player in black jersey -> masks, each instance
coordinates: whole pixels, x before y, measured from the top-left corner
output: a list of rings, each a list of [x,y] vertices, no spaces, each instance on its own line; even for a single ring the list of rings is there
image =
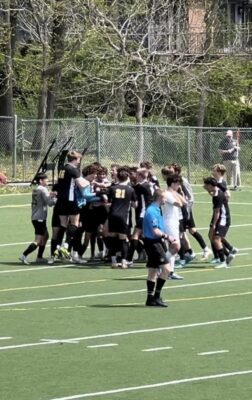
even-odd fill
[[[148,181],[150,182],[152,195],[154,194],[155,190],[159,189],[160,187],[159,181],[157,177],[154,175],[153,170],[153,166],[151,162],[149,161],[144,161],[140,162],[140,168],[144,168],[147,169],[148,173]]]
[[[110,206],[108,218],[109,238],[109,248],[111,256],[112,267],[117,267],[118,265],[116,259],[117,237],[119,240],[119,246],[122,256],[122,268],[128,268],[127,261],[126,262],[128,251],[128,243],[127,239],[129,228],[128,229],[129,219],[129,212],[131,207],[136,207],[137,204],[135,191],[129,184],[129,171],[122,167],[117,170],[117,178],[119,183],[114,185],[109,188],[108,195]]]
[[[207,191],[212,197],[213,209],[213,215],[210,224],[209,234],[209,238],[220,260],[220,264],[217,264],[215,268],[227,268],[228,264],[226,263],[224,250],[222,242],[222,238],[225,237],[230,225],[231,220],[230,217],[230,213],[227,200],[226,200],[224,192],[218,187],[218,183],[216,179],[212,177],[204,178],[204,187]]]
[[[61,227],[61,231],[66,231],[66,241],[65,248],[70,249],[76,233],[78,227],[79,221],[79,209],[77,203],[76,192],[75,190],[77,186],[83,188],[89,185],[89,182],[82,177],[79,168],[81,156],[78,152],[74,151],[70,151],[67,155],[67,162],[64,167],[60,174],[58,184],[58,209]]]
[[[151,204],[153,196],[152,195],[150,184],[148,180],[148,172],[145,168],[137,169],[136,176],[136,183],[134,187],[137,199],[137,206],[135,210],[135,222],[136,222],[133,234],[132,234],[128,256],[128,261],[131,265],[132,263],[134,253],[137,248],[140,253],[144,247],[140,239],[142,234],[143,224],[143,220],[147,207]],[[140,247],[142,244],[142,249]]]

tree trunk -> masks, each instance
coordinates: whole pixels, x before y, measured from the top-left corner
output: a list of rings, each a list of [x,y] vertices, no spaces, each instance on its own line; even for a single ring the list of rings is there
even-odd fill
[[[138,152],[137,159],[138,157],[138,162],[139,164],[142,160],[143,162],[144,154],[144,138],[143,119],[143,115],[144,109],[143,105],[144,105],[141,94],[137,94],[136,101],[136,121],[139,126],[138,130],[139,142]]]
[[[205,112],[206,106],[207,94],[205,88],[202,88],[199,100],[199,105],[197,123],[198,128],[196,134],[196,146],[197,150],[196,161],[197,164],[203,165],[204,157],[204,146],[203,135],[203,131],[202,127],[204,126]]]

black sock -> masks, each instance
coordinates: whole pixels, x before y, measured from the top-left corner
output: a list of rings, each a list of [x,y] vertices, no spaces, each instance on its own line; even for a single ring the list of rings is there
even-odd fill
[[[233,249],[233,247],[225,238],[221,238],[223,239],[221,240],[224,247],[228,249],[230,251],[234,250]]]
[[[211,242],[211,246],[213,253],[215,259],[219,258],[218,250],[216,249],[214,244],[212,243]]]
[[[133,239],[130,241],[130,245],[127,259],[129,260],[127,261],[132,261],[133,259],[134,253],[137,248],[138,242],[138,240],[134,239]]]
[[[219,257],[221,262],[225,262],[224,248],[223,250],[223,248],[218,250]]]
[[[60,225],[59,231],[57,235],[57,244],[61,246],[63,241],[64,236],[66,229],[65,227],[61,226]]]
[[[67,242],[69,247],[68,248],[69,252],[72,247],[74,240],[78,230],[78,227],[72,224],[69,224],[66,231],[66,242]]]
[[[38,251],[37,257],[39,258],[43,258],[43,254],[45,249],[45,245],[41,246],[40,244]]]
[[[24,256],[26,257],[31,253],[37,249],[38,245],[35,243],[33,241],[23,253]]]
[[[95,255],[95,250],[96,238],[96,234],[94,233],[92,233],[90,239],[91,256],[93,258]]]
[[[188,249],[187,249],[185,253],[188,253],[186,254],[192,255],[192,249],[190,248]]]
[[[55,251],[56,251],[58,242],[57,239],[51,239],[50,250],[51,248],[51,256],[53,256]]]
[[[157,280],[156,287],[154,295],[155,298],[159,298],[160,296],[161,291],[166,281],[167,280],[161,279],[163,278],[158,278]]]
[[[104,248],[104,242],[102,236],[98,236],[97,239],[97,244],[99,251],[99,252],[103,252]]]
[[[154,292],[155,286],[155,282],[148,280],[146,282],[147,288],[147,292],[148,296],[152,296]]]
[[[226,247],[223,247],[224,254],[226,257],[229,256],[230,252],[229,251]]]
[[[206,244],[203,238],[200,233],[196,231],[197,232],[192,233],[192,235],[197,241],[202,249],[204,250],[206,246]]]
[[[144,248],[144,245],[142,241],[143,240],[138,240],[137,245],[137,251],[139,255],[143,250]]]
[[[122,259],[125,259],[126,261],[128,254],[128,242],[125,238],[124,240],[120,240],[121,244],[120,242],[121,246],[120,246],[121,248],[121,255]]]

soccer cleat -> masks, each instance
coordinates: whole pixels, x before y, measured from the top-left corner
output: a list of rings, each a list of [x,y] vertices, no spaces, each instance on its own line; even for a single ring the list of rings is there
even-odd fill
[[[127,269],[128,268],[128,264],[126,260],[123,260],[121,264],[121,268],[123,269]]]
[[[212,251],[208,248],[206,248],[203,253],[202,260],[203,260],[207,261],[209,257],[212,253]]]
[[[60,247],[58,248],[60,249],[57,249],[59,253],[59,258],[66,259],[70,259],[71,257],[71,255],[66,246],[65,245]]]
[[[145,305],[148,306],[156,306],[156,302],[154,296],[152,295],[148,295]]]
[[[55,261],[56,257],[50,257],[47,262],[49,265],[53,265]]]
[[[240,250],[234,247],[233,248],[231,251],[231,254],[236,255],[239,251]]]
[[[235,257],[235,255],[231,253],[226,257],[226,261],[227,265],[229,265]]]
[[[220,263],[220,259],[218,258],[213,258],[213,259],[209,261],[209,263],[214,265]]]
[[[183,277],[178,274],[174,272],[169,276],[169,279],[176,280],[182,280],[185,278]]]
[[[194,254],[188,254],[190,255],[185,255],[185,265],[189,263],[195,259],[196,257],[196,255]]]
[[[19,258],[19,259],[22,263],[26,265],[30,265],[30,263],[27,258],[27,257],[22,254]]]
[[[220,264],[216,264],[214,268],[216,269],[227,268],[228,268],[228,266],[226,262],[225,261],[223,262],[218,263]]]
[[[167,307],[169,306],[165,303],[163,301],[161,297],[157,297],[159,298],[154,298],[155,302],[156,302],[156,306],[161,307]]]
[[[47,264],[48,262],[49,261],[45,258],[41,257],[42,258],[37,257],[36,262],[36,263],[41,264]]]

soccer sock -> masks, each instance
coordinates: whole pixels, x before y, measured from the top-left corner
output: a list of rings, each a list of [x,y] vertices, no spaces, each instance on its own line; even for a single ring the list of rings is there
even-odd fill
[[[76,225],[70,224],[69,224],[66,231],[66,243],[68,243],[69,249],[70,250],[72,246],[76,233],[77,235],[78,227]]]
[[[156,287],[154,295],[155,298],[159,298],[160,296],[161,291],[166,281],[166,280],[163,279],[159,277],[157,280]]]
[[[187,249],[185,253],[187,254],[192,255],[192,249],[190,248],[188,249]]]
[[[66,229],[65,227],[61,226],[60,227],[57,237],[57,244],[61,246],[63,241],[64,236]]]
[[[218,250],[216,249],[213,243],[211,243],[211,246],[213,254],[215,259],[219,258]]]
[[[224,254],[226,257],[229,256],[230,252],[226,247],[223,247]]]
[[[197,232],[192,233],[192,236],[196,239],[200,246],[203,250],[206,248],[206,244],[202,236],[199,232],[195,231]]]
[[[137,249],[138,241],[139,240],[133,239],[130,241],[130,245],[127,259],[129,260],[127,261],[132,261],[134,254],[135,250]]]
[[[120,240],[121,244],[120,242],[121,247],[120,245],[121,249],[119,250],[121,250],[121,254],[122,260],[126,260],[127,259],[129,246],[128,245],[128,241],[124,239],[125,240]]]
[[[167,257],[169,261],[170,265],[170,270],[173,272],[175,268],[175,255],[171,253],[169,252],[171,251],[167,251],[166,254]]]
[[[51,248],[51,256],[53,256],[55,251],[56,251],[57,247],[58,241],[57,239],[51,239],[50,250]]]
[[[223,239],[221,240],[224,247],[225,247],[230,251],[234,250],[233,249],[233,247],[225,238],[221,238]]]
[[[26,257],[31,253],[36,250],[38,246],[37,243],[34,242],[33,241],[23,253],[24,256]]]
[[[45,245],[41,246],[40,244],[38,251],[37,257],[39,258],[43,258],[43,254],[45,249]]]
[[[99,251],[99,252],[103,252],[104,250],[104,243],[103,238],[102,236],[98,236],[97,239],[97,244]]]
[[[94,257],[95,255],[95,250],[96,238],[96,234],[94,233],[92,233],[90,239],[91,255],[91,257]]]
[[[155,286],[155,282],[148,280],[146,282],[147,288],[147,292],[148,296],[152,296],[154,292]]]
[[[136,249],[139,255],[143,250],[144,248],[144,245],[142,241],[140,240],[138,240],[137,244],[137,248]]]
[[[221,262],[225,262],[224,248],[223,250],[223,248],[218,250],[219,257]]]
[[[184,260],[185,258],[185,250],[183,245],[182,245],[178,253],[180,257],[181,260]]]

